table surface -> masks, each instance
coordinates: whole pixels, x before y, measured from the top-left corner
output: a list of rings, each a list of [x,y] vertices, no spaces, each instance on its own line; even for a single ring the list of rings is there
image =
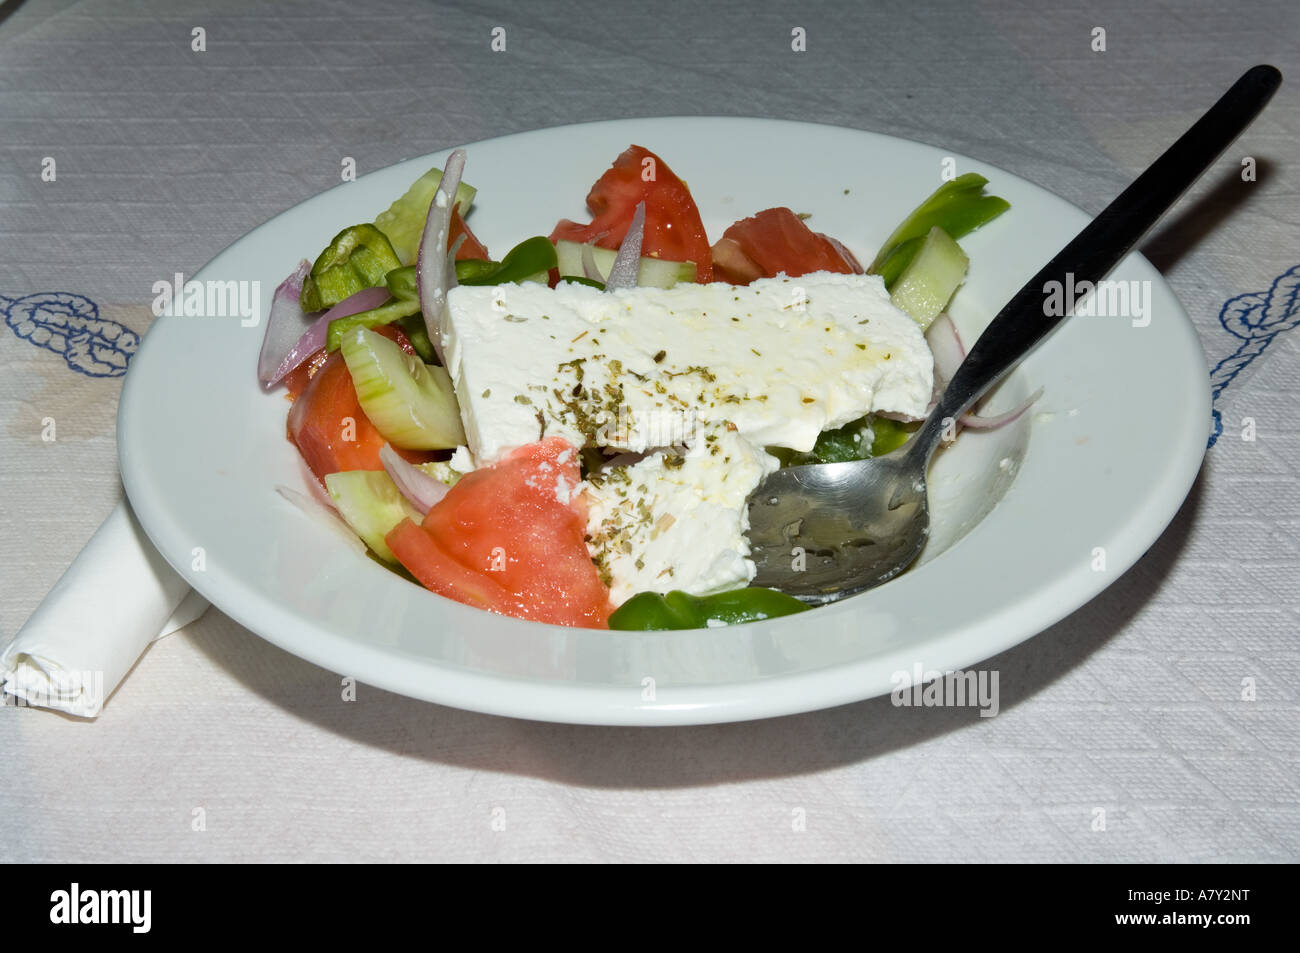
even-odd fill
[[[102,318],[144,332],[153,282],[192,272],[257,224],[338,182],[342,155],[354,156],[360,173],[459,143],[574,121],[662,114],[758,115],[838,124],[936,143],[1018,173],[1095,213],[1251,64],[1271,61],[1290,79],[1265,113],[1142,245],[1193,316],[1215,379],[1222,431],[1176,520],[1137,565],[1100,596],[1040,636],[980,666],[1000,672],[1001,713],[983,720],[970,708],[895,709],[887,698],[763,722],[678,729],[587,728],[510,720],[421,703],[363,685],[344,703],[338,676],[284,653],[216,611],[149,649],[95,722],[15,706],[0,710],[0,840],[7,860],[557,860],[1293,861],[1300,858],[1300,542],[1300,388],[1296,155],[1300,132],[1299,8],[1287,0],[1244,4],[1095,2],[1054,9],[1010,2],[866,5],[545,3],[452,5],[328,2],[266,4],[9,0],[0,9],[0,307],[23,295],[63,291],[93,300]],[[16,632],[120,496],[114,439],[121,376],[98,376],[0,326],[1,644]],[[1271,309],[1268,326],[1243,338],[1228,303]],[[506,50],[491,50],[493,28],[505,29]],[[46,417],[57,421],[57,440],[41,440]],[[806,31],[806,51],[791,50],[794,28]],[[1255,159],[1255,181],[1243,181],[1244,157]]]

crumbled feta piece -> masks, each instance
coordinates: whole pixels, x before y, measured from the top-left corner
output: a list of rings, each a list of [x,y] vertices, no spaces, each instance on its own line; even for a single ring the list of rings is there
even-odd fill
[[[476,469],[474,461],[468,447],[460,446],[453,451],[451,458],[447,462],[450,467],[462,475]]]
[[[757,571],[749,556],[747,498],[760,481],[779,466],[776,459],[724,427],[704,430],[697,441],[682,453],[662,449],[631,465],[605,468],[583,483],[588,509],[589,552],[611,588],[611,599],[617,606],[637,592],[679,589],[698,595],[744,586]]]

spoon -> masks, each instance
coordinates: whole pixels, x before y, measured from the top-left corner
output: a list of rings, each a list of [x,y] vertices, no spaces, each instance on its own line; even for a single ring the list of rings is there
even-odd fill
[[[937,446],[956,420],[1073,312],[1073,302],[1059,315],[1044,307],[1047,282],[1095,283],[1105,277],[1159,218],[1259,114],[1281,83],[1281,73],[1271,65],[1259,65],[1247,71],[1220,100],[1048,263],[1001,310],[973,346],[925,422],[903,447],[878,458],[852,462],[789,467],[772,472],[749,497],[750,542],[758,573],[751,585],[778,589],[814,605],[832,602],[880,585],[903,571],[919,554],[930,532],[925,470]]]

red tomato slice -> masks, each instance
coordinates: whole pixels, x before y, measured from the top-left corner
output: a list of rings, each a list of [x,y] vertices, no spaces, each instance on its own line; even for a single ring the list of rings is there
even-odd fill
[[[288,391],[289,400],[296,400],[307,386],[310,380],[321,368],[329,356],[323,346],[283,378]]]
[[[476,237],[461,217],[458,205],[453,208],[449,230],[448,249],[461,234],[465,234],[465,239],[455,256],[455,260],[491,260],[487,248]]]
[[[712,254],[698,209],[687,187],[659,157],[640,146],[632,145],[617,158],[612,166],[597,181],[585,200],[594,220],[587,226],[566,219],[559,222],[549,237],[554,242],[562,239],[586,243],[593,241],[600,247],[617,249],[625,236],[638,203],[645,200],[646,216],[642,254],[670,261],[693,261],[697,267],[697,282],[706,283],[712,280]]]
[[[330,355],[313,376],[290,410],[287,427],[288,437],[295,445],[314,474],[321,480],[329,473],[350,470],[382,470],[378,455],[385,441],[362,412],[350,375],[340,353]]]
[[[386,535],[385,542],[403,565],[427,588],[437,593],[475,607],[522,617],[523,604],[519,598],[482,572],[464,566],[446,553],[430,533],[409,519],[405,519]],[[507,612],[507,607],[517,610]]]
[[[336,352],[327,357],[310,378],[291,408],[287,423],[287,437],[295,445],[312,471],[322,482],[327,474],[350,470],[383,470],[379,452],[386,441],[364,414],[342,355]],[[436,453],[395,448],[400,455],[414,463],[427,462],[436,458]],[[408,353],[414,353],[401,330],[391,325],[375,329],[398,341]]]
[[[856,271],[828,237],[813,232],[788,208],[781,207],[764,210],[729,227],[714,249],[720,277],[737,284],[746,284],[758,277],[773,277],[780,272],[793,278],[819,270],[848,274]]]
[[[578,453],[564,438],[554,437],[519,449],[494,466],[468,473],[428,512],[419,531],[408,520],[389,533],[385,540],[403,565],[428,588],[444,596],[510,616],[563,625],[605,629],[612,607],[608,591],[588,554],[585,541],[586,509],[576,492],[580,481]]]

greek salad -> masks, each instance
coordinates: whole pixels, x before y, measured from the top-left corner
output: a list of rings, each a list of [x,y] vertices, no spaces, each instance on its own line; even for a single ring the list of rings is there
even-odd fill
[[[670,629],[732,624],[803,611],[806,605],[780,592],[747,586],[755,573],[746,536],[748,497],[765,476],[781,466],[860,459],[888,452],[906,441],[965,354],[946,309],[970,264],[957,240],[1009,208],[975,173],[947,180],[900,223],[865,269],[846,246],[788,207],[765,208],[737,221],[711,242],[688,186],[657,154],[633,144],[598,178],[586,198],[591,222],[561,221],[494,257],[467,224],[477,191],[462,179],[467,155],[456,149],[443,169],[432,168],[372,221],[345,228],[277,287],[259,361],[259,383],[288,392],[287,436],[318,483],[311,498],[283,487],[282,492],[363,543],[370,557],[440,595],[495,612],[546,623],[597,628]],[[965,426],[995,428],[1021,414],[1029,402],[999,418],[963,417]]]

